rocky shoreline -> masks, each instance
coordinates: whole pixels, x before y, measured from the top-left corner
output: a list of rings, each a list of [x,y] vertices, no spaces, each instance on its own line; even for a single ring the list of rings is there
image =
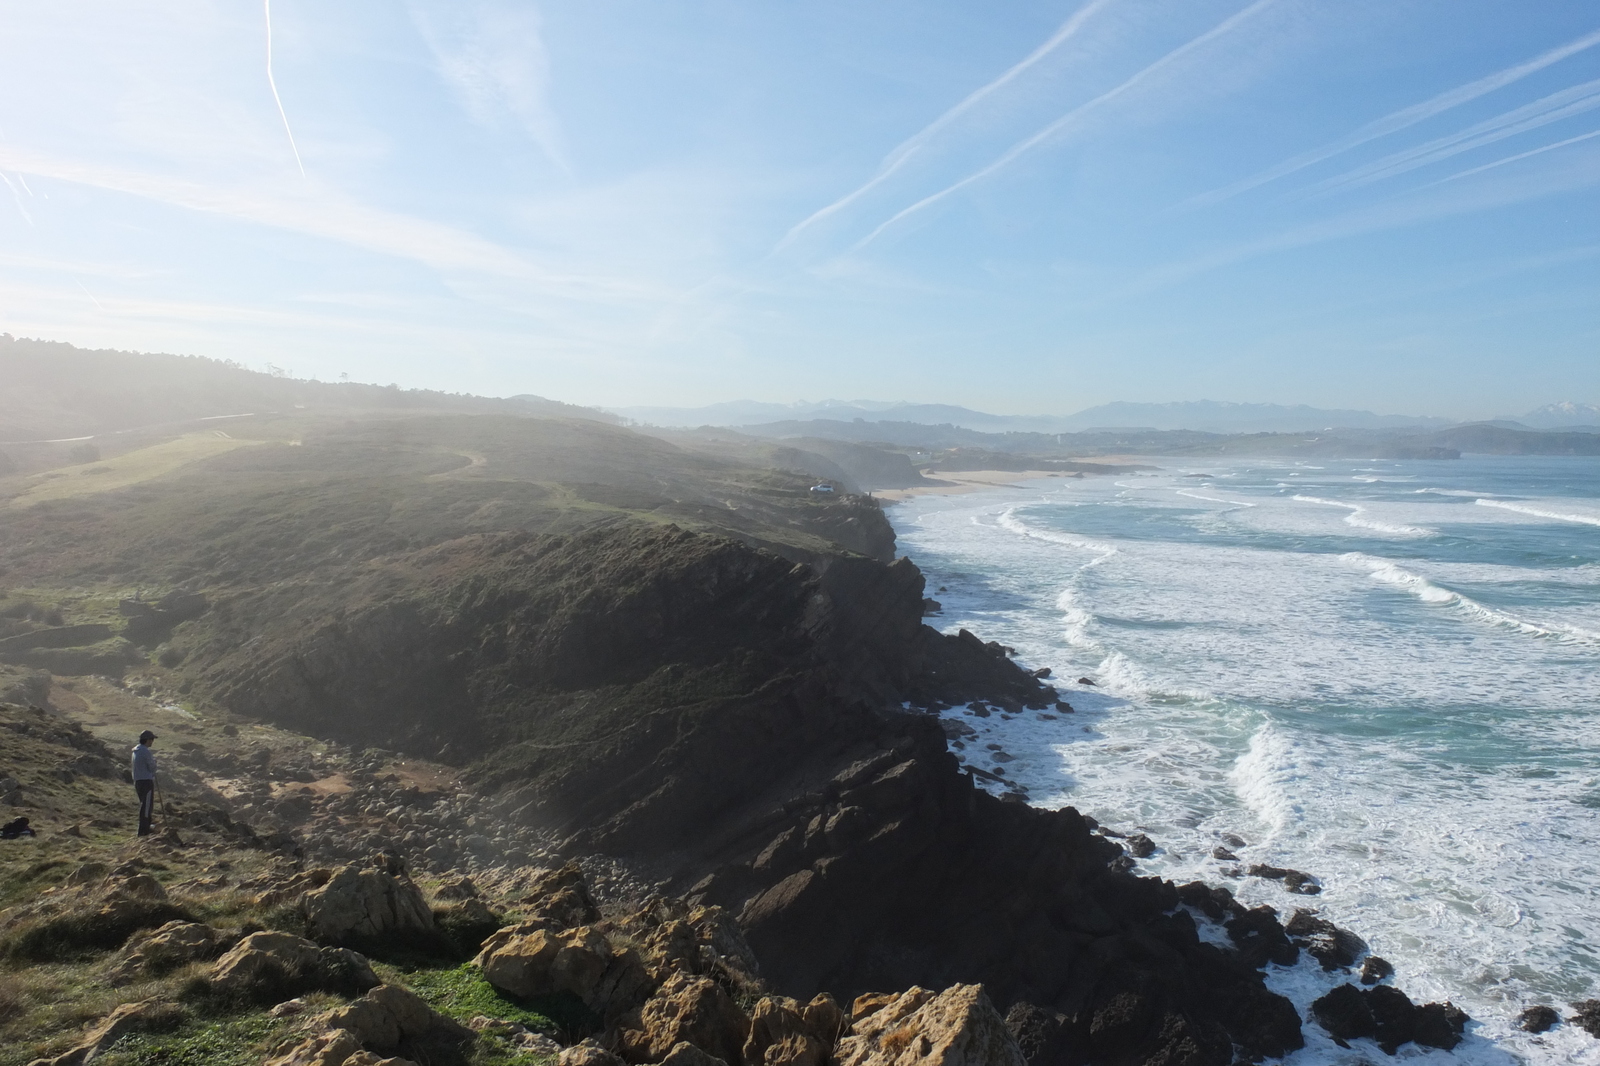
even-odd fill
[[[894,553],[893,530],[870,499],[812,500],[799,478],[727,469],[606,427],[491,429],[440,419],[219,458],[202,493],[181,481],[116,498],[114,507],[12,512],[0,562],[37,586],[133,575],[160,593],[98,608],[8,615],[0,657],[23,667],[90,663],[121,682],[10,672],[7,718],[39,748],[35,764],[1,766],[12,799],[68,858],[19,879],[51,888],[0,913],[5,945],[82,913],[125,915],[88,965],[101,966],[171,920],[199,925],[159,951],[204,949],[182,963],[200,1003],[230,952],[276,944],[287,953],[251,1002],[275,1010],[302,977],[327,1024],[275,1053],[285,1064],[377,1061],[444,1033],[459,1048],[508,1034],[517,1000],[554,990],[583,1002],[586,1024],[556,1033],[564,1066],[654,1066],[882,1065],[932,1056],[1009,1066],[1209,1066],[1282,1057],[1305,1045],[1307,1024],[1379,1047],[1455,1046],[1468,1020],[1448,1004],[1412,1004],[1358,940],[1309,909],[1315,878],[1261,865],[1289,889],[1293,913],[1243,905],[1225,888],[1138,876],[1151,841],[1096,825],[1073,809],[1036,809],[1001,770],[964,763],[967,720],[1073,713],[1051,684],[978,635],[931,629],[923,574]],[[127,714],[169,715],[170,834],[132,850],[111,842],[117,758],[62,722],[104,723],[105,706],[140,700]],[[510,997],[468,1037],[417,1009],[398,971],[374,985],[344,950],[379,958],[394,940],[442,958],[476,958],[469,975]],[[1305,953],[1350,979],[1302,1015],[1265,977]],[[331,894],[351,897],[332,911],[385,918],[357,932],[320,917]],[[534,455],[547,481],[514,479]],[[103,869],[80,873],[95,848],[109,849]]]

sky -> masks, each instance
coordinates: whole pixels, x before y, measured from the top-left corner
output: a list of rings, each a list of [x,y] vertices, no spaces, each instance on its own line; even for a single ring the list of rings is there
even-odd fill
[[[1007,3],[798,0],[343,0],[0,1],[0,331],[97,347],[199,354],[311,376],[618,406],[857,397],[959,404],[1000,413],[1064,413],[1112,400],[1275,402],[1469,418],[1517,413],[1552,401],[1600,402],[1600,9],[1590,0],[1013,0]]]

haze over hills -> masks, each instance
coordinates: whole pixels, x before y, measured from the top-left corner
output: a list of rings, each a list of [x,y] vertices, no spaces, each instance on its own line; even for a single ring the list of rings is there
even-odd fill
[[[756,426],[817,420],[908,423],[943,425],[990,433],[1065,433],[1112,429],[1182,430],[1215,433],[1288,433],[1343,429],[1441,429],[1461,422],[1441,417],[1382,414],[1361,410],[1207,400],[1160,403],[1112,402],[1067,415],[998,415],[953,405],[858,400],[850,401],[826,400],[788,404],[734,401],[699,407],[632,407],[607,409],[613,413],[640,423],[665,427]],[[1567,402],[1547,405],[1523,416],[1509,416],[1499,421],[1540,429],[1600,425],[1600,407]]]
[[[1600,430],[1600,405],[1567,401],[1546,405],[1520,416],[1507,416],[1495,421],[1514,422],[1532,429],[1568,429],[1584,427]]]
[[[503,399],[351,382],[319,382],[252,370],[236,363],[194,356],[82,349],[69,344],[0,335],[0,443],[34,442],[42,439],[123,433],[148,427],[229,416],[300,411],[441,412],[579,417],[604,421],[616,420],[603,412],[527,395]]]

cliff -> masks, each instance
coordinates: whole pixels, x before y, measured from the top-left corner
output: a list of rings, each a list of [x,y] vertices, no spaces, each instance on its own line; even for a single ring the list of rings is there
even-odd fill
[[[1050,706],[1055,694],[981,641],[939,634],[921,623],[923,576],[892,551],[892,532],[871,500],[816,501],[797,476],[739,467],[596,422],[439,418],[403,422],[287,425],[297,443],[268,439],[119,490],[22,505],[28,485],[10,482],[13,504],[0,511],[0,564],[13,584],[80,589],[67,603],[66,625],[98,624],[90,588],[179,586],[205,603],[168,627],[126,604],[122,634],[158,663],[145,672],[208,713],[230,713],[361,746],[441,758],[462,767],[472,787],[570,855],[607,856],[736,915],[772,987],[794,997],[979,983],[1032,1043],[1032,1064],[1217,1062],[1282,1054],[1302,1042],[1295,1008],[1265,988],[1259,967],[1296,951],[1272,914],[1244,911],[1224,892],[1133,877],[1121,849],[1073,811],[1047,812],[989,797],[962,774],[930,709],[979,695],[1020,708]],[[1230,920],[1231,949],[1203,942],[1183,902]]]

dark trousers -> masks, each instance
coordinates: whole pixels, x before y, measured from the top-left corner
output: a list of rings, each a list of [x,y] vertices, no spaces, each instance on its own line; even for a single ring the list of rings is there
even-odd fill
[[[155,782],[151,780],[138,780],[134,782],[139,802],[139,820],[138,835],[142,836],[150,834],[152,830],[155,796]]]

